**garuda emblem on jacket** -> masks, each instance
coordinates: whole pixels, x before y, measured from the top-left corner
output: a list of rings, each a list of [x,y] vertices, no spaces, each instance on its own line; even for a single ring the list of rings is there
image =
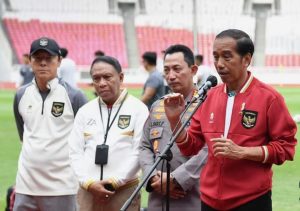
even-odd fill
[[[53,116],[58,117],[62,115],[64,110],[64,103],[62,102],[53,102],[51,112]]]
[[[118,127],[122,129],[124,129],[128,127],[130,123],[131,117],[130,115],[120,115],[119,118],[118,123]]]
[[[243,110],[242,123],[242,124],[244,128],[249,129],[253,128],[255,125],[257,120],[258,112],[254,111],[247,110]]]

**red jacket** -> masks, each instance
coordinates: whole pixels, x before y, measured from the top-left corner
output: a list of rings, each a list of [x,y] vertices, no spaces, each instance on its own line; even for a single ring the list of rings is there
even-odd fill
[[[296,142],[295,136],[297,129],[296,125],[292,119],[284,102],[283,97],[272,88],[256,79],[251,75],[239,93],[235,96],[230,126],[227,137],[240,146],[266,146],[268,156],[265,163],[247,160],[235,160],[224,158],[217,158],[213,156],[211,138],[221,137],[224,133],[225,118],[227,99],[226,88],[224,84],[218,86],[209,91],[207,99],[194,115],[188,133],[188,138],[186,142],[179,146],[182,153],[187,156],[196,154],[203,146],[206,141],[209,151],[208,161],[201,174],[201,180],[200,188],[202,200],[213,208],[221,210],[226,210],[234,208],[258,197],[264,194],[271,189],[272,183],[272,172],[271,168],[272,164],[281,164],[286,160],[293,160]]]

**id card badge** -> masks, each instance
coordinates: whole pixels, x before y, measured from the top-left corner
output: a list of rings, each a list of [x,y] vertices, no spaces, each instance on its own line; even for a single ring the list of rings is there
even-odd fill
[[[96,149],[95,160],[95,164],[102,165],[103,165],[107,164],[108,160],[108,154],[109,146],[105,144],[100,144],[102,145],[97,145]]]

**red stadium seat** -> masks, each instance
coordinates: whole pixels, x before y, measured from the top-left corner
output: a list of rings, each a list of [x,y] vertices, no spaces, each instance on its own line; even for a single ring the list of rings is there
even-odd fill
[[[41,36],[47,36],[52,37],[58,41],[61,46],[69,49],[70,55],[79,65],[90,65],[95,51],[101,49],[108,55],[116,56],[120,61],[123,67],[128,67],[125,42],[125,38],[122,24],[72,23],[42,22],[38,20],[24,21],[6,18],[2,20],[6,27],[12,46],[16,53],[17,57],[20,62],[23,54],[29,51],[29,47],[31,42]],[[170,45],[177,43],[185,44],[193,50],[193,33],[185,29],[168,29],[160,27],[146,26],[140,26],[136,28],[139,51],[140,55],[147,51],[156,51],[159,56],[161,51]],[[205,63],[209,65],[213,64],[212,49],[212,44],[214,40],[215,34],[198,34],[198,52],[204,55]],[[288,54],[290,55],[267,55],[265,62],[267,66],[291,66],[300,65],[300,55]]]

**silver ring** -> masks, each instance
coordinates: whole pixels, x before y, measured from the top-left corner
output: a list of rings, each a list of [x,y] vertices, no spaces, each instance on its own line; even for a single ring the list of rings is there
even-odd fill
[[[110,195],[105,195],[106,198],[110,197],[108,196]]]

